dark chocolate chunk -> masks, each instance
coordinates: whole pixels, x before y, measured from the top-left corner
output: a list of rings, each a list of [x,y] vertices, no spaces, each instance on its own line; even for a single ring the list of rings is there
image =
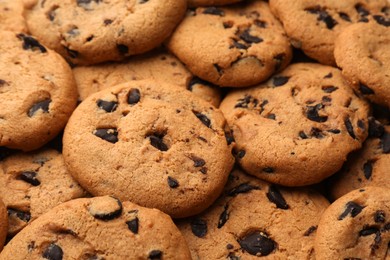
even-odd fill
[[[63,258],[63,252],[60,246],[56,245],[55,243],[51,243],[45,250],[42,255],[43,258],[51,260],[62,260]]]
[[[240,159],[241,159],[245,156],[246,152],[245,150],[241,150],[237,152],[237,158]]]
[[[130,89],[130,90],[128,94],[128,100],[127,98],[128,104],[129,104],[133,105],[139,102],[141,98],[141,95],[139,89],[135,88],[134,88]]]
[[[139,226],[139,221],[138,217],[135,217],[135,218],[126,222],[127,225],[129,230],[133,233],[136,234],[138,234]]]
[[[208,167],[202,167],[199,171],[203,174],[207,174],[208,169],[206,168]]]
[[[209,118],[205,115],[201,113],[194,111],[193,112],[198,119],[206,126],[209,128],[211,128],[211,122]]]
[[[161,151],[167,151],[169,149],[167,145],[164,143],[163,139],[165,135],[166,134],[160,133],[156,133],[148,136],[150,140],[150,144],[154,147]]]
[[[390,18],[386,19],[384,16],[378,15],[374,15],[373,17],[374,19],[377,23],[386,27],[389,27],[390,25]]]
[[[205,220],[198,218],[194,218],[191,222],[191,227],[192,233],[196,236],[200,238],[204,237],[207,233],[208,228],[207,227],[207,223]]]
[[[338,217],[338,220],[342,220],[349,215],[351,215],[351,217],[354,217],[358,215],[364,208],[364,206],[362,206],[354,202],[350,201],[351,202],[347,202],[346,206],[345,204],[345,209],[343,213]]]
[[[248,49],[248,46],[244,44],[237,42],[239,41],[233,40],[233,45],[235,48],[242,49]]]
[[[7,81],[6,81],[2,79],[0,79],[0,87],[6,85],[7,84],[8,85]]]
[[[264,40],[256,36],[251,35],[249,31],[251,30],[247,29],[245,30],[239,35],[240,39],[241,39],[247,43],[250,44],[255,43],[259,43],[263,41]]]
[[[322,104],[318,104],[314,106],[307,106],[306,115],[306,116],[308,119],[313,121],[322,123],[327,121],[328,117],[329,116],[320,116],[318,113],[318,111],[324,107]]]
[[[365,131],[366,125],[365,127],[364,121],[359,119],[357,122],[357,126],[364,131]]]
[[[325,78],[332,78],[333,76],[333,74],[331,72],[329,73],[328,74],[323,77]]]
[[[363,169],[364,175],[367,180],[369,180],[371,177],[373,168],[372,165],[374,162],[375,161],[370,160],[365,163],[364,162]]]
[[[304,236],[308,236],[312,234],[313,232],[317,230],[317,226],[313,226],[309,227],[309,229],[305,231]]]
[[[368,128],[369,137],[374,137],[378,138],[382,136],[385,130],[384,129],[383,125],[373,117],[370,117],[369,120],[369,130]]]
[[[78,51],[69,49],[68,47],[64,47],[67,52],[67,53],[70,58],[75,59],[77,58],[79,54]]]
[[[374,221],[377,223],[384,223],[385,221],[385,212],[381,210],[377,210],[379,211],[376,211],[374,217]]]
[[[90,4],[92,2],[98,3],[102,1],[103,0],[77,0],[77,4],[80,6],[81,5]]]
[[[308,136],[302,131],[299,132],[299,137],[303,139],[308,139]]]
[[[235,141],[232,131],[229,130],[224,132],[225,133],[225,137],[228,145],[232,144],[234,141],[235,143]]]
[[[344,121],[346,128],[349,134],[353,139],[357,139],[355,133],[354,134],[354,129],[351,122],[349,118],[347,117]]]
[[[315,6],[304,10],[312,14],[316,14],[318,16],[316,20],[321,21],[325,23],[327,28],[330,29],[331,29],[338,24],[336,20],[334,20],[332,16],[327,12],[325,8],[319,6]]]
[[[261,114],[264,110],[264,108],[269,102],[269,101],[265,99],[265,101],[264,99],[260,105],[260,112]],[[255,108],[257,105],[257,101],[258,103],[257,99],[254,100],[254,104]]]
[[[275,71],[279,71],[279,68],[280,70],[282,64],[286,57],[286,54],[285,53],[281,53],[276,55],[273,57],[273,59],[275,62]]]
[[[24,171],[19,174],[18,179],[20,179],[34,186],[38,186],[42,183],[36,178],[37,173],[33,171]]]
[[[47,13],[47,17],[50,21],[54,21],[56,16],[56,9],[60,8],[59,7],[58,5],[53,5],[55,6],[52,6],[50,10]]]
[[[359,89],[362,94],[365,95],[375,94],[375,93],[372,89],[365,85],[361,83],[359,83]]]
[[[274,251],[276,247],[276,243],[264,232],[258,231],[252,231],[252,232],[248,234],[242,238],[238,240],[238,242],[243,250],[254,256],[266,256],[273,252]]]
[[[342,132],[338,129],[330,129],[326,131],[332,133],[334,134],[338,134]]]
[[[97,102],[97,106],[102,109],[109,113],[113,112],[117,109],[118,103],[119,102],[113,101],[106,101],[99,99]]]
[[[277,87],[284,85],[288,82],[290,77],[284,76],[276,76],[274,77],[273,78],[273,84],[276,88]]]
[[[23,40],[23,44],[22,46],[24,50],[30,50],[34,51],[35,49],[39,49],[41,53],[45,53],[47,52],[46,48],[37,41],[37,40],[30,36],[23,34],[18,34],[17,37],[22,40]]]
[[[380,142],[382,150],[383,150],[383,153],[390,153],[390,133],[389,133],[385,131],[381,137],[381,142]]]
[[[142,4],[146,3],[150,0],[139,0],[139,3]]]
[[[227,194],[229,196],[235,196],[242,193],[247,193],[253,190],[259,190],[260,188],[261,187],[251,185],[248,183],[243,183],[239,185],[230,190]]]
[[[254,24],[258,27],[262,28],[266,28],[267,26],[267,22],[257,19],[255,21],[254,19]]]
[[[118,208],[113,211],[109,212],[104,212],[100,213],[96,212],[92,213],[91,212],[90,210],[91,215],[97,219],[107,221],[117,218],[122,214],[123,206],[122,208],[122,203],[117,199],[113,197],[110,198],[112,198],[117,202]]]
[[[178,181],[176,179],[169,176],[168,175],[167,181],[170,188],[174,188],[173,189],[178,187],[179,185]]]
[[[249,108],[250,103],[253,107],[257,107],[259,100],[255,98],[250,95],[245,94],[245,96],[244,97],[237,100],[238,102],[235,106],[235,108]],[[261,105],[261,109],[263,110],[264,106],[269,102],[266,100],[264,100]]]
[[[202,167],[206,164],[205,160],[199,157],[193,155],[189,158],[194,161],[194,167]]]
[[[269,200],[277,206],[277,208],[284,209],[284,210],[289,209],[289,206],[280,192],[274,185],[271,185],[266,195]]]
[[[351,22],[351,20],[348,14],[341,12],[339,12],[339,14],[340,18],[346,21]]]
[[[109,25],[114,21],[110,19],[109,19],[105,19],[103,22],[105,26]]]
[[[271,113],[272,114],[267,115],[266,119],[267,118],[272,120],[276,120],[276,115]]]
[[[327,93],[331,93],[337,90],[339,88],[335,86],[322,86],[322,90]]]
[[[208,7],[203,10],[203,14],[208,14],[213,15],[224,16],[225,14],[223,10],[215,7]]]
[[[52,100],[50,99],[46,99],[42,101],[40,101],[36,103],[29,109],[28,113],[27,113],[29,117],[31,117],[35,115],[35,114],[38,110],[42,110],[43,113],[49,113],[49,106]]]
[[[359,15],[365,17],[363,16],[368,16],[370,13],[363,5],[359,3],[360,4],[356,4],[355,7],[355,9],[358,13]]]
[[[361,230],[359,232],[359,236],[368,236],[376,233],[379,232],[379,229],[375,227],[367,226],[365,227]]]
[[[274,168],[270,167],[266,167],[262,169],[263,172],[270,173],[274,173]]]
[[[322,139],[324,137],[322,133],[322,130],[321,130],[317,128],[313,127],[312,129],[311,127],[310,135],[315,138],[320,139]]]
[[[118,142],[118,133],[116,128],[102,128],[100,129],[96,129],[93,134],[96,136],[101,138],[102,139],[111,143],[115,143]]]
[[[11,208],[7,208],[8,215],[9,217],[13,216],[16,217],[21,220],[25,222],[29,222],[31,218],[31,216],[30,212],[21,211],[16,209]]]
[[[119,53],[123,55],[128,54],[129,50],[128,46],[127,46],[123,44],[117,44],[117,48],[119,52]]]
[[[218,229],[222,228],[229,218],[228,205],[225,205],[224,210],[220,215],[217,227]]]
[[[158,250],[153,250],[149,253],[148,260],[157,260],[162,259],[163,253],[162,251]]]
[[[232,28],[234,26],[234,22],[232,21],[224,21],[223,23],[223,27],[226,29]]]

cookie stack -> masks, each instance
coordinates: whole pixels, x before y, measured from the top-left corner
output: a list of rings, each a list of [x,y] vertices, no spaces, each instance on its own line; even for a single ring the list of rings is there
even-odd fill
[[[0,177],[0,259],[258,259],[390,259],[390,184],[388,180],[390,164],[390,4],[387,0],[305,1],[269,0],[131,0],[0,0]]]

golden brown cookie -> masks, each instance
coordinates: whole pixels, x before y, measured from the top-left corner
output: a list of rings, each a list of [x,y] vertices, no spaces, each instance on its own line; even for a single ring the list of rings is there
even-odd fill
[[[23,16],[24,7],[23,2],[22,0],[0,0],[0,30],[4,30],[13,31],[17,33],[26,33],[27,31],[27,26],[25,20]]]
[[[2,250],[3,246],[6,239],[8,227],[8,220],[7,211],[5,206],[0,197],[0,253]]]

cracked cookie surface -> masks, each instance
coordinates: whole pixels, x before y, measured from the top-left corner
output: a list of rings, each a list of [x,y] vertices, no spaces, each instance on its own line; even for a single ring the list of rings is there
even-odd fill
[[[350,152],[359,149],[368,134],[368,121],[369,105],[355,94],[342,77],[340,70],[327,66],[309,63],[298,63],[290,66],[280,73],[275,75],[267,82],[248,89],[231,91],[222,102],[220,108],[223,112],[233,133],[236,143],[235,152],[238,163],[249,173],[267,181],[288,186],[301,186],[316,183],[333,174],[339,170]]]
[[[133,259],[190,259],[190,253],[183,237],[169,216],[155,209],[144,208],[130,202],[121,202],[110,196],[73,200],[59,205],[33,222],[10,241],[0,254],[0,259],[56,259],[129,259],[129,255]]]
[[[305,189],[291,189],[278,187],[246,174],[239,170],[234,170],[231,174],[223,194],[213,206],[200,215],[184,220],[177,221],[178,226],[188,243],[193,259],[257,259],[261,257],[273,259],[314,259],[314,240],[318,223],[321,215],[330,204],[321,194]]]
[[[73,64],[94,64],[106,61],[120,60],[128,56],[145,52],[161,44],[170,34],[183,17],[186,9],[186,0],[168,0],[164,1],[148,0],[66,0],[41,0],[28,11],[26,18],[30,32],[45,44],[59,53]]]
[[[268,78],[271,74],[282,69],[290,62],[292,54],[290,45],[282,27],[269,10],[268,3],[257,0],[253,0],[240,4],[231,6],[199,8],[188,12],[186,17],[175,31],[167,43],[168,48],[185,64],[192,73],[203,79],[220,86],[241,87],[253,85]]]
[[[0,35],[0,53],[0,147],[5,147],[27,151],[37,149],[55,137],[64,127],[77,102],[77,91],[72,72],[69,66],[61,56],[42,45],[34,38],[28,35],[2,31]]]
[[[63,153],[68,168],[77,181],[93,195],[113,195],[123,200],[130,200],[144,206],[157,208],[174,217],[182,217],[196,214],[208,207],[218,196],[222,190],[234,161],[231,151],[230,141],[225,138],[226,122],[221,111],[189,92],[177,86],[150,81],[133,81],[95,93],[82,102],[74,112],[65,130]]]

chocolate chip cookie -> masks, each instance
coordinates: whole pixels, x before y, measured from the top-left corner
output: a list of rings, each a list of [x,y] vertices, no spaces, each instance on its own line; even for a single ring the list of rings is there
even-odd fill
[[[27,26],[25,20],[23,16],[24,7],[23,2],[22,0],[0,0],[0,30],[6,30],[13,31],[19,33],[26,33],[27,31]]]
[[[183,17],[186,9],[187,0],[171,0],[159,1],[137,0],[130,1],[116,0],[109,1],[93,0],[40,0],[27,13],[26,19],[31,33],[37,37],[42,42],[62,55],[73,64],[94,64],[106,61],[120,60],[128,56],[145,52],[159,46],[170,34]]]
[[[65,129],[63,141],[63,152],[65,161],[71,173],[78,182],[93,195],[112,195],[124,200],[129,200],[146,207],[157,208],[174,217],[183,217],[196,214],[208,207],[219,195],[226,181],[234,160],[231,154],[232,140],[225,137],[225,131],[229,133],[222,113],[207,102],[180,87],[153,81],[132,81],[115,87],[105,89],[90,96],[80,104],[73,114]]]
[[[220,107],[224,114],[232,130],[236,143],[235,152],[238,163],[249,173],[257,177],[271,182],[288,186],[299,186],[317,183],[338,171],[346,160],[348,154],[352,151],[359,149],[368,134],[368,121],[369,105],[355,94],[341,75],[341,71],[333,67],[310,63],[298,63],[290,66],[279,74],[274,75],[268,82],[251,88],[233,91],[227,94]]]
[[[61,154],[54,150],[48,149],[35,152],[15,154],[0,162],[0,196],[3,200],[7,208],[9,220],[8,234],[12,236],[14,235],[35,219],[55,206],[72,199],[81,197],[87,194],[72,177],[66,168]]]
[[[371,101],[385,106],[390,107],[390,40],[390,6],[389,4],[387,19],[385,15],[374,15],[374,19],[368,23],[360,23],[352,25],[344,30],[338,37],[335,43],[335,56],[337,64],[342,70],[345,77],[351,82],[355,89]]]
[[[112,197],[107,196],[91,198],[78,199],[67,202],[60,205],[38,218],[11,240],[0,254],[0,259],[49,259],[53,260],[62,259],[175,259],[185,260],[191,259],[189,250],[183,237],[169,216],[155,209],[144,208],[130,202],[122,202]]]
[[[236,169],[231,175],[222,197],[209,209],[195,217],[178,222],[178,226],[188,243],[193,259],[255,259],[262,257],[273,259],[314,259],[314,240],[318,223],[321,215],[330,204],[321,194],[304,189],[287,189],[276,186],[247,175]]]
[[[366,186],[374,186],[390,188],[390,171],[390,126],[383,127],[376,120],[370,120],[370,138],[367,139],[363,145],[362,149],[353,154],[347,161],[340,172],[335,177],[330,184],[331,196],[336,199],[353,190],[365,187]]]
[[[77,102],[77,91],[71,69],[61,56],[42,45],[34,38],[26,34],[3,31],[0,34],[0,80],[0,147],[5,147],[27,151],[37,149],[55,137],[64,127]]]
[[[333,53],[335,40],[342,31],[353,23],[366,22],[370,20],[372,15],[388,8],[390,3],[386,0],[325,0],[320,2],[315,0],[298,0],[294,1],[286,0],[270,0],[269,3],[272,11],[281,21],[287,34],[290,38],[293,46],[302,49],[307,55],[323,64],[330,65],[335,65],[335,61]]]
[[[1,199],[0,200],[0,252],[1,252],[6,238],[8,227],[8,220],[7,211],[5,206]]]
[[[198,78],[193,76],[177,58],[163,50],[154,52],[134,57],[131,59],[121,63],[108,63],[92,66],[80,66],[73,69],[79,93],[79,98],[81,101],[91,94],[108,87],[134,80],[149,79],[175,84],[187,89],[218,107],[221,99],[219,87],[215,86],[210,83],[203,81]]]
[[[315,247],[316,259],[389,259],[388,251],[389,253],[388,245],[390,241],[390,224],[389,220],[390,212],[390,190],[386,188],[374,187],[366,187],[363,189],[355,190],[345,195],[337,200],[324,212],[319,223],[315,240]]]
[[[290,62],[292,54],[289,42],[281,25],[271,13],[267,2],[256,0],[251,0],[234,6],[198,8],[188,12],[186,17],[173,34],[167,44],[168,48],[185,64],[192,73],[203,79],[220,86],[241,87],[253,85],[266,79],[276,71],[282,69]]]

